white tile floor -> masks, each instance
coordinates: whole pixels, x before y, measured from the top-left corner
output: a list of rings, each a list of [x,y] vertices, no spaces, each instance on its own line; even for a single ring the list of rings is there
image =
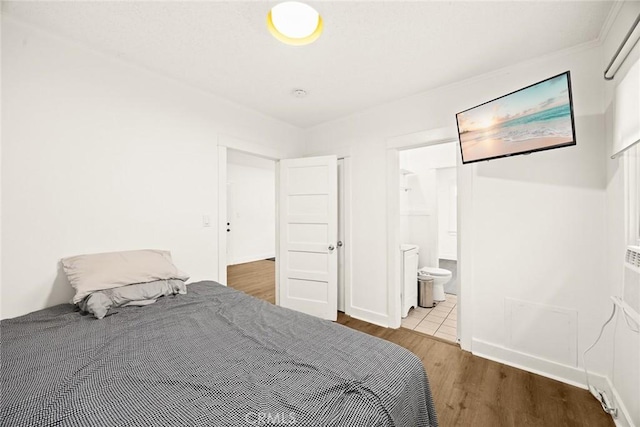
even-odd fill
[[[425,308],[419,307],[410,310],[408,316],[402,319],[401,326],[410,329],[423,333],[441,338],[449,341],[456,342],[457,330],[457,295],[446,294],[446,301],[439,302],[434,308]]]

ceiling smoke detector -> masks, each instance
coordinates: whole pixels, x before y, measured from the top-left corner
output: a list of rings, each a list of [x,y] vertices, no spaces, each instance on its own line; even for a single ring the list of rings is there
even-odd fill
[[[292,95],[297,98],[303,98],[307,96],[307,92],[303,89],[295,89],[292,91]]]

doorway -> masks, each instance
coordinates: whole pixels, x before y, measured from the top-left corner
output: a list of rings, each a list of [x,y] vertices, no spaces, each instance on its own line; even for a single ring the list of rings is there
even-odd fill
[[[228,148],[226,158],[226,269],[228,286],[236,287],[241,280],[243,287],[261,295],[275,303],[275,287],[276,225],[276,161]]]
[[[276,238],[275,222],[276,218],[276,176],[275,161],[229,149],[227,155],[227,230],[227,265],[234,265],[254,261],[275,258]]]
[[[330,320],[336,320],[339,312],[350,313],[350,264],[351,260],[350,227],[350,159],[329,155],[325,156],[281,160],[278,165],[278,245],[277,267],[278,273],[276,300],[278,305]]]
[[[399,193],[399,219],[400,241],[403,249],[403,260],[407,257],[408,250],[418,254],[417,266],[420,271],[428,274],[433,281],[433,290],[420,298],[416,297],[415,287],[415,263],[403,263],[403,269],[414,268],[412,272],[403,271],[404,283],[400,290],[402,303],[402,315],[401,326],[453,342],[457,342],[457,262],[458,258],[457,239],[457,145],[454,141],[399,151],[400,188]],[[418,299],[422,302],[418,306]]]
[[[259,292],[269,301],[279,305],[279,260],[277,255],[279,246],[278,212],[280,208],[276,196],[280,185],[278,176],[279,162],[277,153],[235,139],[227,138],[218,148],[218,216],[220,220],[218,235],[218,282],[246,291]],[[238,233],[239,219],[243,219],[243,214],[238,218],[236,212],[242,196],[243,191],[239,187],[237,179],[229,178],[233,173],[230,169],[234,163],[243,163],[255,166],[255,161],[264,164],[264,160],[275,165],[275,186],[272,194],[275,204],[273,225],[275,225],[275,256],[267,256],[268,252],[258,252],[260,260],[252,261],[246,257],[239,257],[238,243],[233,239],[233,232]],[[337,233],[332,236],[327,236],[336,246],[338,257],[337,279],[337,309],[349,315],[350,309],[351,257],[351,236],[350,232],[351,216],[351,197],[350,158],[344,157],[337,160],[336,167],[337,193],[336,208],[338,216]],[[228,278],[228,272],[234,274]],[[253,185],[247,187],[255,189]],[[232,284],[231,280],[238,281]]]

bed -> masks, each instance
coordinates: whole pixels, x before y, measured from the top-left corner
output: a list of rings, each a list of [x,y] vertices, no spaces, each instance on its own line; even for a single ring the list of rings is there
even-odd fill
[[[0,419],[3,426],[188,425],[193,426],[291,425],[314,426],[438,426],[428,380],[420,360],[404,348],[334,323],[276,306],[213,282],[199,282],[189,285],[187,295],[165,296],[147,307],[120,307],[101,320],[82,314],[71,304],[60,305],[1,322],[1,398]]]

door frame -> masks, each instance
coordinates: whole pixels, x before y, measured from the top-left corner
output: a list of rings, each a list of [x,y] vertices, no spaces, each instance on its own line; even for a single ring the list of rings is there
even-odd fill
[[[351,225],[352,217],[352,196],[351,173],[352,169],[351,158],[348,156],[338,156],[338,161],[343,160],[343,170],[342,174],[343,178],[342,187],[344,190],[344,204],[341,206],[339,202],[338,217],[338,222],[341,223],[341,212],[343,216],[342,220],[344,227],[343,233],[344,237],[343,247],[338,250],[344,250],[344,313],[350,315],[352,311],[351,308],[351,294],[352,272],[351,266],[353,241],[352,240],[352,229]],[[340,182],[337,184],[340,186]]]
[[[400,298],[401,286],[400,233],[400,198],[398,190],[400,183],[399,151],[450,142],[458,142],[458,135],[456,127],[442,127],[387,139],[387,259],[388,307],[390,327],[397,328],[401,326],[401,302]],[[457,179],[458,193],[457,197],[458,221],[457,251],[458,261],[458,312],[457,333],[462,349],[471,351],[472,323],[472,255],[471,251],[472,233],[471,221],[472,217],[472,185],[475,166],[462,167],[459,150],[457,156]]]
[[[218,276],[217,281],[223,285],[227,286],[227,234],[226,230],[227,204],[227,182],[228,178],[227,163],[227,153],[228,149],[232,149],[247,154],[275,161],[277,166],[277,161],[287,156],[277,150],[229,136],[220,135],[218,139],[218,148],[217,152],[218,156],[218,220],[217,235],[218,257]],[[276,249],[277,251],[278,230],[276,226]],[[276,194],[274,193],[274,198],[276,198],[276,215],[278,210]],[[277,258],[276,260],[276,281],[277,279]],[[276,189],[277,187],[277,170],[276,172]]]
[[[218,276],[217,280],[220,284],[227,285],[227,234],[226,230],[227,202],[227,150],[232,149],[247,154],[276,161],[276,192],[274,196],[276,200],[276,254],[279,254],[279,222],[278,218],[279,206],[277,194],[279,186],[279,160],[294,157],[308,157],[308,156],[286,153],[267,147],[225,135],[221,135],[218,139],[218,231],[217,235],[218,257]],[[351,213],[352,199],[351,173],[352,168],[350,155],[338,155],[338,159],[344,159],[345,197],[344,226],[345,243],[343,247],[345,251],[344,281],[345,301],[345,314],[349,315],[351,311],[352,255],[352,217]],[[276,304],[279,304],[279,260],[276,256],[275,271],[275,292]]]

